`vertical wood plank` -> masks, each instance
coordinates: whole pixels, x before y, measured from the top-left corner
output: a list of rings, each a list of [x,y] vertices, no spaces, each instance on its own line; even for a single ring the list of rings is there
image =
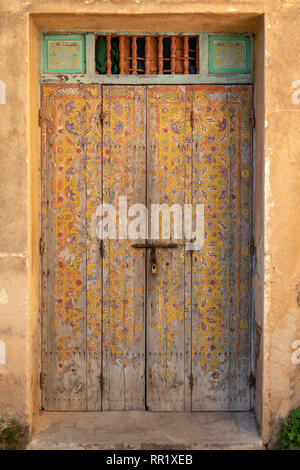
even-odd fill
[[[42,90],[42,155],[45,184],[43,191],[44,198],[43,213],[46,222],[43,226],[43,234],[46,238],[46,253],[43,263],[43,285],[47,287],[47,293],[43,291],[43,371],[45,375],[45,386],[43,390],[43,403],[46,410],[87,410],[86,365],[86,191],[85,171],[86,149],[86,104],[83,87],[75,85],[43,85]]]
[[[241,176],[241,151],[243,151],[242,159],[249,166],[250,157],[249,116],[246,111],[248,132],[240,131],[246,124],[242,125],[239,110],[241,103],[248,100],[246,88],[219,86],[193,86],[194,135],[193,146],[193,200],[205,204],[205,240],[202,252],[193,252],[192,269],[192,316],[193,320],[192,371],[195,379],[192,397],[192,409],[196,411],[225,411],[230,409],[249,410],[249,389],[245,371],[249,369],[249,336],[248,331],[250,302],[249,291],[245,299],[244,324],[240,321],[241,311],[239,303],[240,295],[240,268],[241,262],[239,254],[241,233],[243,222],[248,231],[244,239],[249,241],[250,205],[249,190],[245,199],[246,209],[241,216],[240,207],[241,194],[245,193],[239,183]],[[249,264],[249,252],[245,250],[245,261]],[[240,347],[242,337],[242,354]],[[241,139],[245,141],[241,147]]]
[[[192,252],[185,250],[185,265],[184,288],[184,313],[185,323],[184,340],[185,374],[184,378],[185,382],[184,389],[185,389],[184,406],[185,411],[192,411],[192,387],[193,383],[192,370],[192,305],[191,301],[192,285]],[[185,164],[185,196],[184,200],[185,204],[193,204],[193,176],[193,130],[191,118],[193,107],[193,91],[191,86],[185,86],[185,154],[184,158]],[[184,238],[185,243],[191,243],[191,239]]]
[[[86,36],[85,47],[86,45],[86,73],[89,74],[95,74],[96,69],[95,60],[95,34],[91,33],[87,33]]]
[[[204,77],[207,76],[208,72],[208,34],[206,33],[201,33],[200,37],[198,39],[198,46],[200,51],[199,56],[198,68],[200,75]]]
[[[229,107],[227,97],[226,88],[194,86],[193,93],[194,133],[193,148],[193,201],[204,204],[205,209],[204,216],[205,243],[201,252],[193,252],[192,259],[192,315],[193,320],[192,369],[194,380],[192,400],[192,409],[196,411],[224,411],[229,409],[229,302],[230,298],[229,285],[230,239],[231,234],[230,225],[230,140]]]
[[[96,214],[97,208],[102,201],[102,128],[101,117],[102,97],[101,86],[93,85],[85,86],[86,110],[86,132],[85,136],[86,144],[86,188],[87,200],[86,204],[87,234],[86,246],[87,252],[87,339],[87,406],[88,410],[101,410],[101,389],[100,385],[101,363],[101,327],[102,305],[102,257],[100,251],[100,242],[97,236],[96,230],[97,218]]]
[[[180,411],[185,409],[185,331],[186,325],[185,312],[185,254],[184,243],[182,239],[178,239],[178,248],[172,249],[156,248],[157,273],[152,274],[149,262],[148,275],[148,297],[147,301],[148,323],[147,362],[148,366],[147,375],[147,405],[150,410],[169,411]],[[187,162],[185,158],[185,87],[173,86],[150,86],[148,90],[147,118],[148,126],[148,150],[147,154],[148,162],[148,206],[165,203],[169,205],[176,203],[182,207],[185,201],[185,174]],[[150,217],[150,227],[153,222]]]
[[[230,114],[231,160],[238,163],[231,165],[231,251],[232,255],[230,267],[231,304],[230,315],[230,398],[229,408],[232,411],[245,411],[250,409],[250,389],[248,383],[250,372],[250,334],[251,312],[251,256],[250,252],[251,232],[252,171],[252,129],[250,124],[252,109],[252,86],[231,86],[228,91],[228,98],[230,102]]]
[[[131,247],[133,240],[123,239],[119,240],[104,240],[104,268],[103,341],[103,360],[104,388],[102,410],[133,410],[144,409],[145,405],[145,257],[144,250],[137,250]],[[127,196],[128,209],[134,203],[145,203],[146,175],[146,151],[145,147],[146,131],[146,118],[145,114],[146,104],[145,87],[105,86],[103,90],[103,104],[106,117],[104,121],[104,146],[103,201],[114,205],[118,209],[119,197]],[[121,228],[117,218],[117,229]]]

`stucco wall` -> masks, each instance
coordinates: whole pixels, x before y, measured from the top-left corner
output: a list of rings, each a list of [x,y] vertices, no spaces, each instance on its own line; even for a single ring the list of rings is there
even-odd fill
[[[300,45],[300,0],[189,0],[141,0],[131,1],[113,0],[0,0],[0,79],[6,84],[6,104],[0,104],[1,205],[0,256],[0,339],[6,347],[6,358],[0,356],[0,383],[0,417],[12,417],[29,424],[39,404],[38,375],[39,353],[38,295],[39,183],[38,163],[39,153],[39,140],[37,120],[38,102],[37,63],[37,29],[65,29],[100,30],[103,18],[99,14],[112,15],[105,19],[105,29],[120,29],[120,24],[128,31],[233,31],[255,31],[257,35],[256,71],[255,75],[257,136],[255,199],[255,237],[257,248],[257,271],[255,277],[255,306],[256,330],[261,339],[256,349],[256,356],[258,367],[255,406],[265,441],[270,439],[280,416],[285,416],[290,409],[300,404],[300,366],[291,361],[293,340],[300,340],[300,249],[299,237],[300,221],[298,206],[300,191],[299,130],[300,92],[298,101],[294,81],[300,80],[298,61]],[[120,21],[120,14],[128,15]]]

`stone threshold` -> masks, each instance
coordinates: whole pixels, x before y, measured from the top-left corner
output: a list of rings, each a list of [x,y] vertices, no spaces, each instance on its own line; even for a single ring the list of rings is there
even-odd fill
[[[261,450],[265,448],[258,433],[253,412],[152,412],[142,411],[113,411],[111,412],[42,412],[38,418],[29,444],[27,448],[31,450],[90,450],[94,449],[107,450],[208,450],[214,449],[241,450]]]

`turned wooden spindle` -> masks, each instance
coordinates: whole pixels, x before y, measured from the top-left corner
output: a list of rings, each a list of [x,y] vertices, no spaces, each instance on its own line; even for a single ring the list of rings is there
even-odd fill
[[[145,74],[150,74],[150,38],[148,35],[145,39]]]
[[[183,60],[184,66],[184,74],[189,74],[189,38],[188,36],[184,36],[184,62]]]
[[[106,36],[106,56],[107,68],[106,72],[107,74],[111,74],[111,68],[112,64],[111,57],[111,36]]]
[[[137,40],[136,36],[132,36],[131,41],[131,45],[132,63],[132,74],[136,75],[137,73]]]
[[[163,38],[162,36],[158,36],[158,74],[163,74]]]
[[[176,70],[176,38],[177,37],[173,36],[171,38],[171,73],[174,74],[175,74]]]
[[[120,74],[124,74],[125,65],[124,54],[124,36],[120,36],[119,39],[119,72]]]

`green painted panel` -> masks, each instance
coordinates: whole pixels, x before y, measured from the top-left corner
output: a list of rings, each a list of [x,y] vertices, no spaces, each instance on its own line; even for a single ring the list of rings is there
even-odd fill
[[[44,72],[80,73],[85,72],[85,40],[84,35],[50,35],[44,37]]]
[[[218,35],[214,36],[209,36],[209,73],[222,73],[226,72],[230,73],[234,72],[239,73],[245,73],[250,72],[251,59],[250,56],[250,47],[251,41],[249,37],[225,36]]]

